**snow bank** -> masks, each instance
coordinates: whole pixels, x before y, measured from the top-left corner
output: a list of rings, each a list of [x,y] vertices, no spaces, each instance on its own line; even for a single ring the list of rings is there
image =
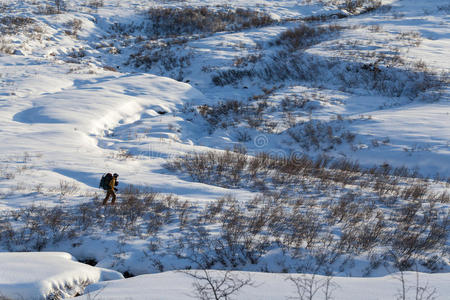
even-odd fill
[[[132,300],[147,299],[190,299],[195,298],[194,279],[186,274],[177,271],[148,275],[144,275],[122,280],[112,281],[105,283],[93,284],[85,290],[90,292],[79,299],[90,299],[95,296],[95,299],[128,299]],[[401,289],[400,274],[394,274],[389,276],[373,278],[341,277],[332,278],[330,290],[332,298],[337,300],[356,299],[374,300],[379,299],[393,299],[398,295]],[[239,272],[232,272],[242,279],[251,278],[255,286],[246,286],[238,293],[233,295],[235,299],[285,299],[291,297],[298,299],[296,287],[289,278],[289,274]],[[419,287],[425,287],[428,281],[428,292],[436,290],[435,299],[445,299],[450,293],[450,274],[432,274],[418,273]],[[415,296],[417,277],[415,272],[406,272],[404,277],[406,284],[408,299]],[[326,276],[315,276],[315,283],[320,285],[325,282]],[[292,274],[292,278],[311,278],[311,275],[297,274]],[[314,299],[323,299],[323,289],[319,289]],[[215,271],[211,273],[218,278],[222,278],[225,272]]]
[[[115,271],[94,267],[77,262],[69,253],[59,252],[31,252],[29,253],[19,252],[17,253],[0,253],[0,298],[3,297],[14,299],[44,299],[74,296],[83,292],[83,290],[88,284],[106,280],[114,280],[124,278],[121,274]]]

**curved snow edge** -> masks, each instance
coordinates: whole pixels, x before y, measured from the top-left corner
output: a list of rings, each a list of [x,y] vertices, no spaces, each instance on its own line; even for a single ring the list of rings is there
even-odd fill
[[[9,299],[43,299],[72,297],[83,293],[86,286],[93,283],[124,278],[122,274],[118,272],[102,268],[95,267],[78,262],[74,258],[71,254],[63,252],[8,252],[6,253],[0,253],[0,264],[2,267],[0,270],[0,295]]]

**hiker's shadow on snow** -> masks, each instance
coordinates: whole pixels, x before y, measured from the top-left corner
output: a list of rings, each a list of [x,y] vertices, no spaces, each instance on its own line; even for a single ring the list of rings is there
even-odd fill
[[[64,169],[56,168],[57,169],[53,169],[53,171],[67,177],[69,177],[77,181],[87,185],[94,188],[98,188],[99,180],[102,174],[98,174],[87,172],[76,171],[68,169]]]

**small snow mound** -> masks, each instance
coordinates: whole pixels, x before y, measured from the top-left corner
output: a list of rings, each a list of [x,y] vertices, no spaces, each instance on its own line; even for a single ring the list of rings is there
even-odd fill
[[[108,280],[123,279],[123,276],[118,272],[91,266],[77,262],[71,254],[63,252],[13,252],[11,253],[0,253],[0,295],[9,299],[42,299],[72,297],[83,292],[85,287],[89,284]]]
[[[50,116],[46,107],[40,106],[36,107],[33,107],[20,112],[14,115],[13,120],[19,122],[24,123],[35,124],[39,124],[37,123],[43,124],[48,123],[46,124],[55,123],[65,123],[65,121],[64,120],[60,120],[54,117]]]

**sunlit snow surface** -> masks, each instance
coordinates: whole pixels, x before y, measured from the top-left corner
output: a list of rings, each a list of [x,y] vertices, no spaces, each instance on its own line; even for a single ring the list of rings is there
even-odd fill
[[[0,55],[0,210],[25,208],[33,205],[72,205],[91,201],[101,175],[104,171],[119,172],[121,185],[149,186],[159,192],[177,194],[181,199],[204,203],[213,201],[231,190],[190,181],[166,170],[163,166],[171,157],[192,151],[232,148],[237,142],[228,132],[218,130],[214,136],[208,136],[205,122],[187,120],[182,112],[184,105],[214,104],[223,99],[244,100],[253,95],[261,93],[261,87],[245,86],[248,82],[222,87],[213,86],[210,74],[201,70],[210,64],[231,65],[236,56],[251,54],[251,50],[241,50],[240,45],[251,47],[267,43],[287,28],[277,25],[234,33],[220,33],[187,43],[194,56],[183,82],[145,73],[124,64],[126,57],[109,54],[95,47],[116,21],[130,23],[136,20],[136,10],[161,5],[161,1],[105,1],[105,6],[93,13],[76,10],[77,0],[69,3],[69,12],[59,15],[34,15],[36,7],[26,1],[2,1],[7,4],[14,3],[14,15],[35,17],[44,29],[44,38],[36,39],[19,34],[10,39],[24,55]],[[348,128],[357,134],[356,150],[344,145],[334,151],[334,155],[355,160],[366,166],[388,162],[395,166],[405,165],[427,175],[450,176],[450,108],[449,87],[445,87],[440,101],[431,103],[426,99],[391,98],[361,91],[349,91],[331,82],[321,89],[300,85],[278,90],[272,100],[282,99],[286,94],[306,92],[322,94],[328,100],[303,118],[328,120],[337,114],[354,119]],[[450,71],[450,27],[448,14],[437,7],[450,7],[450,1],[409,1],[382,1],[393,6],[387,13],[363,15],[340,21],[344,25],[380,25],[384,31],[369,36],[367,29],[356,29],[339,38],[315,46],[307,52],[320,58],[337,56],[332,47],[340,40],[357,40],[365,42],[394,39],[395,33],[415,31],[422,35],[421,46],[409,48],[398,44],[403,55],[415,61],[422,60],[434,69],[444,72]],[[0,296],[21,299],[45,297],[55,290],[64,291],[66,297],[83,291],[77,288],[87,283],[120,278],[118,273],[77,263],[68,253],[0,253]],[[182,273],[168,272],[97,284],[88,288],[100,299],[175,299],[186,298],[193,293],[191,279]],[[169,6],[226,4],[261,10],[278,19],[335,13],[338,8],[332,5],[325,7],[316,1],[246,1],[163,1]],[[335,291],[335,299],[384,299],[394,297],[400,287],[397,277],[388,276],[372,278],[335,278],[340,287]],[[277,299],[294,296],[295,290],[285,279],[285,275],[251,273],[259,288],[245,288],[238,299]],[[118,246],[108,238],[87,241],[82,248],[73,248],[68,242],[50,246],[51,251],[69,251],[78,258],[96,257],[100,266],[117,267],[114,257]],[[269,136],[261,147],[253,139],[245,144],[251,154],[260,151],[288,153],[299,146],[286,143],[283,137]],[[142,249],[148,247],[143,241],[128,244],[126,266],[144,275],[150,262],[143,263]],[[450,275],[444,274],[419,274],[422,281],[437,289],[439,299],[446,299],[450,293]],[[57,189],[61,181],[73,182],[81,188],[77,193],[61,199]],[[74,18],[83,20],[77,40],[66,34],[67,23]],[[254,192],[235,188],[232,193],[242,199],[250,199]],[[69,56],[81,49],[87,53],[80,65]],[[133,159],[117,159],[123,149],[133,154]],[[409,284],[413,285],[416,279],[414,273],[407,273]],[[120,67],[117,72],[106,71],[103,66]],[[379,51],[392,51],[380,45]]]
[[[124,280],[106,282],[90,286],[86,291],[92,291],[79,299],[89,299],[94,296],[98,299],[131,299],[136,300],[159,299],[188,299],[198,297],[193,286],[194,280],[186,274],[178,272],[165,272],[160,274],[144,275]],[[398,273],[383,277],[371,278],[364,278],[334,277],[329,288],[333,299],[348,300],[358,299],[371,300],[392,299],[399,295],[401,288]],[[233,295],[234,299],[265,299],[269,300],[284,299],[291,297],[297,299],[299,295],[294,284],[288,279],[288,275],[276,273],[270,274],[266,273],[234,272],[239,279],[251,278],[254,286],[246,286],[237,293]],[[428,283],[428,293],[433,290],[429,287],[434,286],[437,299],[445,299],[450,291],[448,283],[450,277],[446,274],[429,274],[419,273],[419,281],[423,287]],[[415,297],[415,291],[412,287],[416,284],[417,276],[412,272],[407,272],[404,277],[408,291],[406,295],[411,298]],[[324,290],[320,288],[315,296],[318,300],[324,298]],[[316,283],[323,284],[327,278],[323,276],[317,276]],[[218,278],[223,277],[224,271],[211,273]],[[294,279],[304,275],[293,274]]]
[[[182,272],[164,272],[159,274],[145,275],[124,279],[120,273],[76,262],[70,254],[61,252],[32,252],[30,253],[0,253],[0,295],[9,299],[53,299],[50,297],[70,297],[86,292],[84,296],[76,299],[131,299],[135,300],[158,299],[187,299],[196,297],[193,278]],[[401,292],[400,274],[396,273],[388,276],[372,278],[344,277],[333,277],[330,285],[331,295],[336,299],[391,299]],[[244,272],[231,272],[235,278],[245,279],[250,278],[253,286],[246,286],[233,296],[238,299],[281,299],[298,296],[295,286],[288,278],[289,274]],[[406,272],[404,276],[408,297],[415,297],[415,287],[418,279],[421,287],[428,287],[427,294],[435,289],[435,296],[439,299],[444,299],[450,292],[449,279],[447,274],[433,274]],[[220,278],[224,276],[225,271],[210,271],[213,278]],[[315,281],[321,284],[325,282],[326,276],[316,276]],[[310,275],[292,274],[294,278],[306,277],[311,279]],[[318,296],[322,295],[324,289],[319,289]]]

